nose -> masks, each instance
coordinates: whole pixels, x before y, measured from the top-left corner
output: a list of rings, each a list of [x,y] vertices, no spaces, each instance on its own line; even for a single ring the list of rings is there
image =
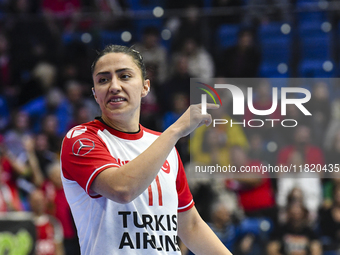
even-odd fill
[[[111,82],[109,89],[109,92],[116,94],[120,92],[122,90],[119,79],[115,76],[113,76]]]

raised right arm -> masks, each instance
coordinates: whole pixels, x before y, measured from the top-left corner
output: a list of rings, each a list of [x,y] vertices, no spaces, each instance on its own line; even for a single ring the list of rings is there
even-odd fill
[[[157,176],[159,170],[162,166],[171,150],[179,139],[189,134],[195,129],[203,124],[208,125],[212,122],[210,114],[202,115],[201,112],[201,105],[191,105],[188,109],[178,120],[165,131],[142,153],[128,163],[120,167],[110,167],[98,174],[92,183],[91,190],[118,203],[129,203],[143,192]],[[219,107],[213,104],[208,104],[207,109],[215,109]]]

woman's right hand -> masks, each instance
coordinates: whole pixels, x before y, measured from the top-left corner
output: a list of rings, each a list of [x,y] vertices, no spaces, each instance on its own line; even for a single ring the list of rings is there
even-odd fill
[[[179,138],[184,137],[188,135],[192,132],[198,127],[202,126],[204,123],[207,127],[211,124],[212,120],[212,118],[210,114],[202,114],[201,109],[201,104],[194,104],[196,105],[191,105],[184,113],[170,128],[174,129],[177,133],[179,137]],[[207,109],[218,109],[220,105],[211,104],[207,103]]]

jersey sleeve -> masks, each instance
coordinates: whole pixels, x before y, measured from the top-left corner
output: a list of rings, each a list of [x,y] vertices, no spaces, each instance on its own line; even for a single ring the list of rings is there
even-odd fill
[[[70,130],[64,138],[61,151],[61,167],[64,178],[77,182],[85,191],[88,194],[92,197],[101,197],[90,190],[91,184],[97,175],[104,170],[110,167],[120,167],[115,158],[111,156],[110,152],[101,138],[96,134],[95,130],[88,130],[86,127],[82,129],[78,126],[76,130]],[[82,135],[73,135],[80,133]]]
[[[178,170],[176,182],[176,186],[178,197],[178,212],[183,212],[188,210],[192,208],[194,205],[193,197],[190,191],[185,172],[181,159],[176,149],[178,160]]]

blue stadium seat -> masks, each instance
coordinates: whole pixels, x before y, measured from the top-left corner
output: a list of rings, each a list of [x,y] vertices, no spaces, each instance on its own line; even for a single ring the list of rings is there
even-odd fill
[[[63,44],[68,44],[76,40],[77,41],[81,41],[81,37],[82,33],[76,32],[78,33],[63,33],[62,36],[62,40]]]
[[[121,35],[123,31],[101,31],[100,34],[100,46],[102,50],[106,45],[111,44],[115,44],[128,45],[128,43],[123,41],[121,37]]]
[[[259,75],[260,77],[269,78],[288,78],[289,76],[290,71],[287,63],[273,62],[262,62],[261,66],[260,67]],[[280,63],[281,64],[286,64],[288,68],[286,71],[279,68]]]
[[[204,0],[204,8],[208,9],[212,7],[212,0]]]
[[[273,39],[268,39],[265,41],[261,43],[262,55],[262,61],[267,62],[280,62],[289,63],[291,55],[291,39],[289,38],[271,38]]]
[[[298,69],[298,73],[299,77],[312,78],[320,77],[321,78],[329,78],[334,77],[335,73],[334,63],[330,62],[332,66],[333,67],[329,70],[324,70],[325,65],[325,61],[323,60],[304,60],[300,62]]]
[[[308,22],[319,21],[317,22],[322,22],[327,20],[327,16],[326,12],[322,11],[323,10],[317,11],[315,10],[319,10],[319,1],[317,0],[298,0],[296,4],[296,9],[295,11],[298,23],[301,24]]]
[[[289,69],[287,72],[281,73],[278,70],[279,64],[284,64],[289,65],[291,59],[292,33],[290,30],[291,29],[289,24],[287,24],[283,27],[284,23],[274,22],[268,24],[260,26],[258,31],[259,39],[260,44],[262,52],[262,64],[260,68],[260,76],[265,77],[289,77]],[[285,33],[281,32],[284,31]]]
[[[313,20],[315,21],[311,21],[303,23],[298,26],[298,32],[299,36],[304,37],[313,37],[317,36],[320,37],[324,37],[328,36],[329,33],[323,31],[322,28],[322,24],[326,21],[321,21]]]
[[[159,6],[164,7],[164,0],[128,0],[127,2],[131,10],[137,11],[142,10],[152,10],[155,8],[153,7]]]
[[[323,251],[323,255],[338,255],[338,251],[334,250],[336,251]]]
[[[217,32],[217,39],[220,50],[223,50],[231,46],[236,45],[237,41],[237,37],[240,30],[240,25],[236,25],[226,24],[220,26]]]
[[[315,21],[310,21],[312,22],[307,22],[299,25],[298,30],[299,45],[299,49],[301,61],[312,60],[318,60],[322,62],[332,59],[332,38],[331,27],[328,28],[330,29],[327,33],[327,30],[323,30],[322,27],[323,22]]]
[[[65,45],[69,44],[73,42],[80,42],[85,43],[90,45],[90,47],[94,47],[94,41],[95,43],[94,37],[92,34],[85,32],[75,32],[71,33],[63,33],[61,37],[62,41],[63,44]]]
[[[301,59],[305,60],[306,59],[315,59],[324,60],[331,59],[331,40],[328,38],[320,38],[316,37],[314,38],[302,38],[301,43],[301,48],[300,46],[301,52]]]
[[[149,26],[156,27],[159,29],[160,33],[161,32],[163,28],[163,19],[161,18],[154,18],[150,19],[140,19],[134,20],[133,24],[135,31],[135,32],[134,36],[136,41],[141,41],[143,32],[146,27],[151,27]]]
[[[262,41],[266,41],[267,39],[278,38],[291,38],[291,32],[289,32],[286,34],[283,33],[281,27],[286,23],[276,22],[270,22],[272,23],[261,25],[259,28],[258,32],[259,40]]]

